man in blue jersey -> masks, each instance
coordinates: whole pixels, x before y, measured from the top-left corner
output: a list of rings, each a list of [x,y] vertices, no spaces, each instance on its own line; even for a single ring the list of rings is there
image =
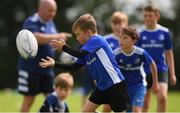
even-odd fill
[[[71,65],[65,65],[55,62],[52,58],[48,57],[40,62],[40,66],[46,68],[44,67],[51,66],[58,66],[65,69],[70,69],[75,70],[79,69],[83,66],[87,66],[89,72],[96,85],[96,89],[94,89],[91,95],[85,105],[83,109],[83,112],[95,112],[96,109],[102,104],[109,104],[114,112],[122,112],[126,110],[127,109],[128,99],[127,93],[126,86],[124,82],[124,78],[121,73],[119,69],[114,55],[106,40],[101,36],[97,34],[96,22],[94,18],[89,14],[85,14],[81,16],[74,22],[73,27],[73,31],[77,37],[77,40],[83,45],[81,49],[79,50],[75,50],[70,47],[62,40],[59,41],[55,40],[51,41],[51,45],[56,49],[62,50],[78,58],[77,62]]]
[[[74,83],[72,75],[69,73],[61,73],[57,75],[55,79],[55,90],[52,94],[48,95],[40,109],[39,112],[43,112],[58,113],[56,112],[63,113],[68,113],[69,111],[68,105],[67,105],[65,101],[70,94]]]
[[[40,60],[40,58],[44,58],[48,56],[54,57],[54,52],[50,46],[48,44],[50,40],[55,39],[64,39],[66,40],[68,34],[64,33],[57,33],[56,27],[55,26],[52,20],[56,14],[57,6],[55,1],[53,0],[41,0],[39,4],[38,10],[39,11],[26,19],[23,25],[22,29],[27,29],[34,33],[35,37],[37,38],[38,44],[38,51],[37,55],[34,59],[26,60],[20,57],[18,61],[18,72],[19,76],[18,81],[18,89],[21,94],[23,94],[24,98],[23,99],[23,103],[21,108],[21,112],[28,112],[30,108],[34,101],[36,95],[41,92],[46,96],[53,91],[53,82],[54,74],[52,68],[42,69],[38,64]]]
[[[122,31],[122,29],[128,26],[128,17],[125,13],[118,11],[117,11],[113,13],[111,17],[111,21],[110,26],[111,24],[112,33],[104,36],[104,37],[110,46],[113,50],[113,51],[121,46],[120,45],[119,37]],[[108,105],[104,105],[103,110],[103,112],[110,112],[111,110],[110,106]]]
[[[162,26],[158,24],[158,19],[159,21],[160,15],[159,10],[155,7],[151,5],[144,7],[144,22],[145,26],[139,30],[140,36],[141,37],[137,44],[137,46],[139,46],[145,49],[151,56],[155,62],[157,66],[158,74],[158,78],[160,89],[157,95],[157,112],[165,112],[166,110],[167,101],[168,81],[168,69],[169,67],[170,81],[171,85],[175,85],[176,83],[176,79],[174,65],[173,50],[172,52],[173,46],[172,48],[172,43],[169,31],[167,28]],[[148,75],[147,77],[148,85],[147,89],[148,88],[143,109],[143,112],[147,112],[149,108],[150,103],[151,91],[151,84],[152,84],[150,68],[145,63],[145,70]]]
[[[131,108],[127,110],[129,111],[127,112],[142,112],[143,103],[144,101],[144,97],[146,93],[146,84],[147,86],[146,79],[146,75],[144,71],[143,65],[144,63],[148,64],[151,68],[151,70],[153,78],[153,90],[155,94],[157,93],[159,88],[158,84],[157,75],[157,70],[155,62],[153,60],[145,50],[138,47],[134,46],[135,42],[139,39],[139,36],[135,28],[124,28],[120,37],[120,42],[121,42],[120,46],[120,50],[119,48],[115,50],[116,58],[117,61],[121,71],[125,78],[126,83],[128,88],[128,94],[130,98]]]

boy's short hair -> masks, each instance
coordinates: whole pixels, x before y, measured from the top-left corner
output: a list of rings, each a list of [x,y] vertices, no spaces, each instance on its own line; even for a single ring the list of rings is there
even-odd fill
[[[86,29],[90,29],[93,33],[97,33],[97,29],[96,22],[93,16],[89,14],[85,14],[81,16],[74,22],[72,29],[74,33],[75,29],[77,29],[78,26],[82,31],[88,30]]]
[[[137,40],[141,37],[140,36],[136,29],[132,27],[126,27],[128,28],[123,28],[122,32],[122,36],[124,34],[129,36],[133,39],[131,40]]]
[[[69,73],[61,73],[57,75],[55,79],[55,87],[68,88],[72,88],[74,83],[72,75]]]
[[[160,12],[158,8],[156,7],[154,6],[156,5],[151,5],[153,4],[149,5],[143,8],[145,9],[143,11],[153,12],[157,15],[156,16],[160,17]]]
[[[126,23],[128,27],[128,17],[125,13],[118,11],[116,12],[114,12],[111,17],[111,21],[113,24],[120,23]]]

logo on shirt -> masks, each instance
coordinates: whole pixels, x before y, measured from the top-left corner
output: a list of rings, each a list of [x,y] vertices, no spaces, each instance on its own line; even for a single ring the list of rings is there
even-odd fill
[[[138,58],[136,59],[135,60],[135,64],[138,64],[140,61],[140,59]]]
[[[121,63],[123,63],[123,60],[121,59],[118,61]]]
[[[147,40],[147,38],[148,37],[144,36],[143,35],[142,40]]]
[[[129,68],[133,65],[130,64],[126,64],[126,67]]]
[[[160,40],[164,40],[165,39],[164,35],[160,34],[158,38]]]
[[[45,27],[43,25],[41,28],[41,31],[45,31]]]
[[[86,62],[88,66],[89,65],[90,65],[97,60],[95,57],[93,58],[88,62],[89,61]]]

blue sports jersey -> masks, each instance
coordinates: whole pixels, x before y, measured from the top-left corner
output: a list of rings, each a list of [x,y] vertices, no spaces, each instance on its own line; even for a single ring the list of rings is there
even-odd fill
[[[108,34],[110,35],[105,35],[104,37],[112,49],[114,50],[120,47],[120,45],[118,37],[117,37],[113,34]]]
[[[39,62],[41,58],[47,58],[45,57],[49,56],[53,58],[55,53],[52,49],[52,47],[48,44],[44,44],[42,45],[38,45],[38,51],[37,55],[34,59],[30,60],[26,60],[20,57],[19,60],[19,66],[18,66],[20,70],[25,70],[29,72],[35,73],[48,74],[52,74],[53,72],[52,68],[42,68],[39,66]],[[32,32],[39,32],[49,34],[53,34],[57,33],[57,31],[55,25],[52,21],[46,22],[46,23],[41,20],[37,13],[33,15],[28,18],[24,23],[22,28],[25,29],[27,29],[31,31]]]
[[[63,100],[62,102],[59,98],[58,100],[57,93],[55,92],[51,93],[53,94],[48,95],[44,102],[39,111],[42,112],[49,112],[53,113],[54,112],[58,113],[58,112],[62,113],[69,112],[69,109],[67,105]]]
[[[166,50],[168,50],[172,49],[172,43],[169,31],[168,29],[162,26],[158,25],[158,27],[157,28],[153,30],[149,30],[144,27],[140,29],[139,30],[140,35],[140,39],[137,43],[137,46],[139,46],[145,49],[151,56],[155,62],[156,63],[158,72],[167,72],[168,68],[167,64],[166,63],[165,54],[164,54]],[[150,70],[149,66],[145,64],[145,70],[147,74],[150,74]]]
[[[79,63],[83,65],[86,65],[89,71],[91,76],[96,83],[97,88],[100,90],[104,90],[108,88],[117,83],[118,83],[125,79],[124,78],[119,69],[114,55],[111,48],[110,47],[107,42],[102,36],[98,35],[93,35],[95,36],[90,37],[88,41],[86,43],[81,49],[89,52],[91,54],[86,55],[84,58],[80,59],[77,60],[77,63]]]
[[[142,85],[145,86],[147,85],[145,78],[146,74],[145,74],[143,66],[144,64],[145,63],[149,65],[151,64],[153,60],[152,59],[145,50],[138,47],[134,46],[134,50],[131,54],[127,54],[120,49],[116,49],[115,51],[116,59],[120,68],[121,71],[125,78],[126,83],[127,83],[128,88],[132,86]]]

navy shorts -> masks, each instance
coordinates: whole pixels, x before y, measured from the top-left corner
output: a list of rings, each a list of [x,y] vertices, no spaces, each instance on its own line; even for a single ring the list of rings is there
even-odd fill
[[[158,80],[159,84],[160,82],[168,84],[168,72],[158,72]],[[147,89],[150,89],[152,86],[153,82],[152,75],[150,74],[146,76],[147,85]]]
[[[54,76],[52,75],[39,74],[35,73],[28,73],[28,72],[23,70],[19,70],[18,85],[18,90],[21,94],[33,96],[37,95],[39,93],[52,93],[53,91],[53,86]]]
[[[129,104],[130,106],[129,99],[127,91],[127,88],[125,83],[124,81],[119,83],[118,83],[105,90],[101,91],[96,88],[97,89],[94,89],[90,97],[89,98],[90,101],[94,103],[99,105],[104,104],[108,104],[110,105],[112,110],[115,112],[121,112],[127,110],[128,106]]]

